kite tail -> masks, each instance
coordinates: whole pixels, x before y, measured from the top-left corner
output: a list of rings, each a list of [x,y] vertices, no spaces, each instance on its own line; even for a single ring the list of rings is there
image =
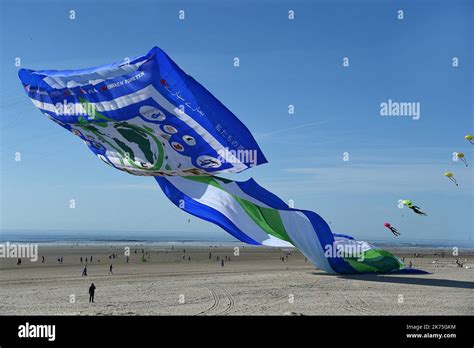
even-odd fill
[[[332,274],[386,273],[404,270],[404,264],[396,257],[387,251],[379,249],[365,242],[355,240],[350,236],[332,233],[328,224],[315,212],[291,208],[282,200],[259,185],[252,179],[243,182],[239,182],[211,176],[197,176],[177,177],[155,177],[166,196],[178,207],[195,216],[216,224],[244,243],[277,247],[296,247],[318,268]]]

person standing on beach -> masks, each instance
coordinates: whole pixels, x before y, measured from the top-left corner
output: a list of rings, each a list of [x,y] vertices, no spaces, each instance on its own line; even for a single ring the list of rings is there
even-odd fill
[[[89,288],[89,293],[90,297],[89,298],[89,303],[94,303],[94,299],[95,291],[96,287],[95,286],[93,282]]]
[[[87,265],[85,265],[83,269],[82,276],[87,276]]]
[[[221,262],[221,266],[224,267],[224,259],[222,259]]]
[[[212,257],[212,253],[210,251],[209,253],[209,259],[213,258]]]
[[[45,259],[44,255],[43,257],[42,255],[42,263],[44,263]]]
[[[80,259],[81,265],[83,262],[83,257],[81,255]]]
[[[109,269],[109,274],[113,274],[113,266],[111,263]]]

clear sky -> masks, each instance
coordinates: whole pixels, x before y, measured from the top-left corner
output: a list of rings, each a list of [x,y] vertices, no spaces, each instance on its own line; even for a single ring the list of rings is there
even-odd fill
[[[155,45],[161,47],[184,70],[207,88],[243,121],[255,136],[270,163],[230,177],[242,181],[252,176],[263,186],[285,200],[293,199],[295,207],[315,211],[330,222],[334,232],[345,233],[368,240],[396,240],[382,225],[387,220],[403,234],[396,241],[474,240],[473,209],[474,186],[472,168],[452,160],[454,151],[463,152],[474,166],[474,148],[463,137],[473,131],[473,1],[467,1],[208,1],[23,1],[1,0],[0,107],[1,229],[123,231],[148,231],[224,235],[217,226],[192,218],[171,204],[161,191],[153,178],[135,177],[108,167],[96,158],[81,141],[45,118],[27,98],[17,76],[16,58],[21,58],[21,67],[36,69],[71,69],[99,65],[143,54]],[[420,118],[380,116],[380,103],[391,101],[420,103]],[[397,207],[398,199],[410,199],[429,214],[426,218]],[[458,188],[442,174],[446,171],[452,171],[460,184]],[[288,10],[295,10],[295,20],[288,20]],[[76,209],[69,209],[69,199],[76,199]],[[289,104],[295,105],[295,114],[288,114]],[[180,9],[185,11],[185,20],[178,19]],[[234,57],[240,58],[240,67],[234,67]],[[349,67],[343,67],[343,57],[349,58]],[[453,68],[453,57],[458,57],[459,66]],[[343,161],[343,152],[349,153],[349,161]],[[398,19],[398,10],[403,10],[403,20]],[[21,161],[15,161],[16,152],[21,153]],[[70,10],[75,11],[75,19],[70,19]]]

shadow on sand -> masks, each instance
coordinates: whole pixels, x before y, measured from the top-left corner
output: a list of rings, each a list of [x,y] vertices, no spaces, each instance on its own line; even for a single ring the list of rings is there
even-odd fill
[[[424,278],[408,276],[400,276],[377,274],[366,274],[364,275],[337,275],[337,277],[344,279],[350,279],[354,280],[375,282],[384,283],[406,284],[426,286],[443,287],[453,288],[474,289],[474,282],[468,281],[463,281],[443,279]]]

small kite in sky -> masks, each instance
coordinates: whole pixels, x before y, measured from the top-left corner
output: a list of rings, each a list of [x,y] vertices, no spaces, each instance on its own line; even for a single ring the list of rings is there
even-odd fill
[[[390,223],[386,222],[385,221],[384,226],[387,228],[396,236],[399,236],[400,234],[396,228],[392,226],[391,225]]]
[[[465,156],[464,153],[458,152],[456,153],[456,157],[462,161],[465,165],[467,167],[468,167],[468,163],[466,159],[465,160]]]
[[[452,172],[445,172],[444,175],[445,176],[449,179],[454,183],[455,183],[456,186],[459,186]]]
[[[473,138],[474,140],[474,136],[470,134],[469,134],[465,136],[465,139],[470,142],[470,143],[474,145]]]
[[[410,200],[404,200],[401,202],[409,208],[409,209],[413,210],[416,214],[426,216],[427,214],[421,211],[421,208],[413,204],[414,203]]]

